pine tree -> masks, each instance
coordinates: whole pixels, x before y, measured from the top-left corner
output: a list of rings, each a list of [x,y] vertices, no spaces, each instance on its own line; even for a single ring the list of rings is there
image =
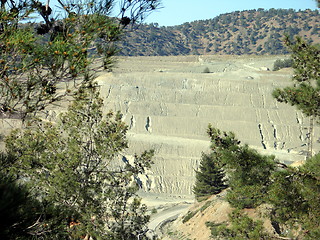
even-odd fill
[[[39,212],[40,206],[41,206],[39,202],[31,197],[29,192],[27,188],[22,185],[17,183],[13,177],[4,170],[7,164],[15,160],[12,156],[6,154],[0,153],[0,163],[1,167],[0,172],[0,216],[2,216],[0,219],[0,239],[13,239],[28,238],[28,233],[27,228],[40,217],[36,212]]]
[[[287,46],[292,52],[291,57],[293,61],[294,76],[293,77],[293,86],[286,87],[282,89],[277,89],[273,92],[273,96],[280,102],[288,103],[296,107],[303,112],[306,116],[320,117],[320,84],[319,80],[320,76],[320,72],[318,70],[320,67],[320,62],[319,58],[320,54],[320,49],[316,46],[311,45],[305,41],[300,37],[296,37],[295,41],[290,40],[287,36],[285,41]]]
[[[197,200],[200,200],[207,196],[220,193],[223,190],[227,188],[227,186],[225,183],[225,174],[222,168],[218,166],[217,158],[215,152],[210,154],[203,154],[200,163],[199,170],[196,171],[196,181],[193,190]]]
[[[79,239],[87,235],[95,239],[137,239],[146,239],[145,226],[149,218],[146,214],[146,207],[142,205],[136,195],[137,187],[133,179],[151,165],[152,151],[145,152],[140,156],[136,156],[134,163],[122,163],[116,160],[116,156],[128,146],[125,136],[127,128],[121,120],[121,113],[109,113],[105,116],[102,115],[102,100],[98,97],[97,86],[93,81],[97,72],[102,70],[111,71],[114,57],[116,53],[115,42],[119,40],[128,25],[141,22],[151,12],[158,8],[159,0],[128,0],[58,1],[50,6],[50,0],[45,4],[35,0],[8,1],[2,0],[0,6],[0,118],[20,118],[25,124],[23,129],[15,130],[7,139],[6,153],[13,157],[13,161],[1,166],[1,186],[10,195],[22,200],[17,202],[18,210],[24,211],[26,204],[33,202],[36,212],[30,211],[28,226],[20,224],[25,216],[12,208],[8,209],[16,222],[8,225],[8,232],[13,232],[19,226],[26,227],[22,231],[28,235],[24,238],[59,239]],[[39,114],[49,106],[66,99],[73,101],[67,113],[61,115],[56,122],[43,122],[38,119]],[[28,194],[27,199],[16,191],[16,185]],[[6,187],[7,176],[14,181],[12,187]],[[113,10],[114,6],[119,6],[118,14]],[[35,18],[39,21],[32,23]]]
[[[45,4],[37,0],[21,0],[17,1],[1,0],[0,9],[0,116],[5,117],[26,118],[27,116],[46,109],[48,105],[58,102],[67,96],[71,96],[82,83],[94,77],[94,73],[103,70],[111,70],[117,50],[115,44],[121,37],[126,26],[141,22],[151,12],[158,8],[159,0],[126,0],[122,1],[116,0],[92,0],[76,1],[70,0],[53,2]],[[119,7],[118,14],[113,7]],[[36,18],[38,22],[32,23]],[[116,17],[112,16],[112,12]]]
[[[220,159],[226,164],[225,168],[230,175],[228,175],[228,180],[231,190],[227,196],[228,201],[234,206],[239,208],[248,207],[254,207],[264,202],[269,203],[271,210],[269,217],[277,233],[274,239],[305,239],[311,240],[320,238],[320,207],[319,203],[320,193],[320,155],[318,154],[307,159],[304,165],[298,168],[294,168],[278,162],[274,162],[272,157],[262,156],[246,147],[235,147],[233,148],[226,148],[225,157]],[[295,85],[281,89],[277,89],[273,92],[273,96],[280,102],[284,102],[295,106],[307,116],[318,120],[320,116],[320,74],[319,70],[320,64],[320,51],[318,47],[310,44],[298,37],[293,41],[288,37],[286,37],[286,44],[292,52],[294,75],[293,80]],[[254,223],[249,219],[241,219],[233,229],[234,221],[231,226],[223,225],[221,226],[211,225],[214,236],[244,239],[264,239],[262,232],[252,229],[250,233],[255,231],[258,235],[249,237],[249,233],[245,233],[250,227],[244,223]],[[213,140],[217,142],[221,142],[220,132],[213,128],[211,136]],[[261,229],[262,225],[260,223],[257,230]],[[244,232],[246,236],[241,236]],[[270,235],[265,238],[270,239]],[[233,171],[228,172],[228,169]]]
[[[273,208],[272,213],[270,217],[272,221],[280,226],[279,230],[282,234],[295,236],[298,239],[320,239],[320,205],[319,201],[320,195],[320,155],[318,154],[313,157],[308,159],[307,159],[305,164],[298,168],[289,167],[289,165],[280,171],[275,171],[271,177],[272,184],[268,193],[268,202],[272,204]]]
[[[0,219],[0,239],[65,239],[69,235],[66,231],[65,217],[69,211],[63,206],[59,206],[40,200],[38,195],[33,193],[28,186],[24,182],[26,181],[17,181],[15,177],[7,170],[17,161],[16,157],[9,154],[0,153],[0,216],[5,216]]]
[[[35,127],[24,130],[19,129],[12,132],[6,139],[7,152],[17,159],[12,165],[6,168],[10,173],[21,181],[25,178],[25,184],[30,187],[32,194],[43,203],[47,203],[51,206],[55,206],[61,209],[59,216],[64,216],[61,225],[67,226],[61,233],[73,238],[87,235],[95,239],[99,238],[106,239],[135,239],[139,235],[141,239],[146,239],[146,224],[150,218],[146,214],[146,206],[142,205],[136,194],[138,187],[135,179],[150,167],[153,151],[147,151],[140,156],[136,156],[134,160],[122,162],[118,155],[128,147],[126,137],[127,127],[121,120],[121,114],[108,113],[105,117],[102,112],[103,102],[99,97],[99,90],[95,83],[89,83],[80,89],[73,103],[69,106],[68,111],[60,116],[55,123],[38,121],[39,128]],[[56,232],[55,225],[46,219],[41,219],[42,221],[36,222],[33,227],[38,236],[48,237],[51,231]],[[47,225],[50,231],[39,230],[43,225]]]

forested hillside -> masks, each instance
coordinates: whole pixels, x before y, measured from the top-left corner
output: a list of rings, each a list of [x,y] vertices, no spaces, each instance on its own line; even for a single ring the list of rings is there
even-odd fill
[[[126,35],[120,45],[122,49],[119,55],[136,56],[178,55],[219,54],[234,54],[238,55],[243,54],[286,54],[288,52],[283,43],[283,38],[286,33],[291,37],[299,35],[315,43],[320,43],[320,19],[318,10],[313,10],[296,11],[292,9],[269,9],[271,10],[257,9],[259,10],[238,11],[220,15],[212,19],[195,21],[172,27],[159,27],[156,23],[140,26]]]

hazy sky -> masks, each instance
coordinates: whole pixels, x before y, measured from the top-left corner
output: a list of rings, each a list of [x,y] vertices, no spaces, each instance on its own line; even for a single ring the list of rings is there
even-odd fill
[[[221,14],[239,10],[246,10],[262,8],[266,9],[275,8],[275,9],[282,8],[288,9],[292,8],[297,10],[302,9],[316,9],[317,5],[315,0],[162,0],[162,4],[163,8],[152,13],[146,20],[147,23],[159,23],[160,26],[169,26],[178,25],[186,22],[190,22],[196,20],[204,20],[213,18]]]

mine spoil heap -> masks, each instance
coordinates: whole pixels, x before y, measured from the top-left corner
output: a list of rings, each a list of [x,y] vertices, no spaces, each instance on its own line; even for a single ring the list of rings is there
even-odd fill
[[[106,112],[111,109],[121,111],[124,119],[129,127],[130,152],[126,153],[129,157],[136,152],[140,152],[146,149],[155,149],[156,153],[154,160],[155,164],[147,175],[141,176],[144,192],[163,194],[182,197],[192,195],[195,173],[201,157],[201,153],[209,150],[209,139],[206,135],[206,130],[209,123],[225,131],[233,131],[241,141],[264,153],[273,154],[279,159],[288,163],[305,160],[308,149],[308,142],[310,119],[305,117],[293,107],[279,103],[271,96],[273,89],[290,85],[292,72],[289,68],[278,71],[272,71],[274,60],[288,58],[287,56],[181,56],[179,57],[124,57],[119,59],[118,66],[113,73],[102,74],[97,80],[100,86]],[[313,151],[319,150],[319,143],[313,143]],[[315,133],[319,131],[318,127],[314,128]]]
[[[124,154],[128,160],[136,153],[149,149],[155,149],[154,165],[146,175],[140,176],[141,184],[144,193],[192,199],[192,192],[195,176],[195,170],[199,164],[202,152],[208,151],[210,144],[206,131],[209,123],[218,128],[225,131],[233,131],[243,144],[247,144],[263,153],[274,154],[279,159],[288,163],[305,160],[308,152],[310,119],[305,117],[293,107],[279,103],[271,96],[273,90],[277,87],[281,88],[291,84],[292,69],[282,69],[278,71],[272,71],[275,60],[288,58],[288,56],[174,56],[169,57],[119,57],[116,67],[112,73],[101,73],[97,80],[101,88],[101,95],[104,101],[106,114],[109,110],[121,111],[123,118],[129,128],[128,136],[130,147]],[[8,134],[10,130],[21,126],[21,121],[17,119],[9,119],[1,118],[0,125],[3,135]],[[49,109],[44,117],[51,121],[61,110]],[[313,144],[313,152],[320,151],[320,145],[316,138]],[[313,133],[316,137],[320,129],[315,125]]]

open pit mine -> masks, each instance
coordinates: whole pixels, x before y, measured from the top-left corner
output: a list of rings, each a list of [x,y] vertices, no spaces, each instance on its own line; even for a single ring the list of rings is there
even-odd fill
[[[135,153],[139,153],[149,149],[155,149],[154,163],[148,174],[140,177],[142,189],[142,194],[162,196],[169,196],[182,199],[192,198],[192,190],[195,178],[195,169],[198,168],[202,152],[209,152],[210,143],[206,131],[209,123],[222,130],[234,132],[242,144],[247,144],[265,154],[272,154],[285,163],[292,163],[303,162],[310,151],[316,152],[320,150],[320,145],[317,138],[320,128],[316,126],[310,131],[311,122],[292,106],[282,103],[278,103],[272,96],[272,91],[276,88],[291,85],[292,69],[282,69],[278,71],[272,71],[275,60],[288,58],[289,56],[174,56],[169,57],[119,57],[113,72],[101,73],[97,79],[105,106],[105,113],[110,110],[121,111],[124,120],[128,126],[129,149],[123,154],[129,161]],[[14,119],[0,119],[0,125],[3,134],[7,134],[11,128],[19,127],[20,120]],[[51,109],[48,113],[48,118],[57,114],[59,110]]]
[[[262,153],[275,155],[278,159],[286,163],[303,162],[310,151],[316,152],[320,146],[316,137],[319,131],[319,127],[314,127],[310,132],[311,121],[290,105],[279,103],[272,97],[272,90],[291,85],[292,69],[282,69],[278,71],[272,71],[275,59],[286,59],[290,56],[178,56],[176,57],[123,57],[118,60],[117,65],[113,72],[100,75],[97,80],[100,86],[106,112],[111,109],[122,112],[124,121],[128,124],[130,147],[128,152],[124,153],[127,158],[146,149],[154,149],[156,153],[154,159],[154,165],[147,175],[141,177],[144,192],[152,194],[162,194],[179,197],[192,197],[192,190],[195,178],[195,171],[199,164],[202,152],[208,152],[210,144],[206,131],[209,123],[224,131],[232,131],[243,144],[247,144]]]

